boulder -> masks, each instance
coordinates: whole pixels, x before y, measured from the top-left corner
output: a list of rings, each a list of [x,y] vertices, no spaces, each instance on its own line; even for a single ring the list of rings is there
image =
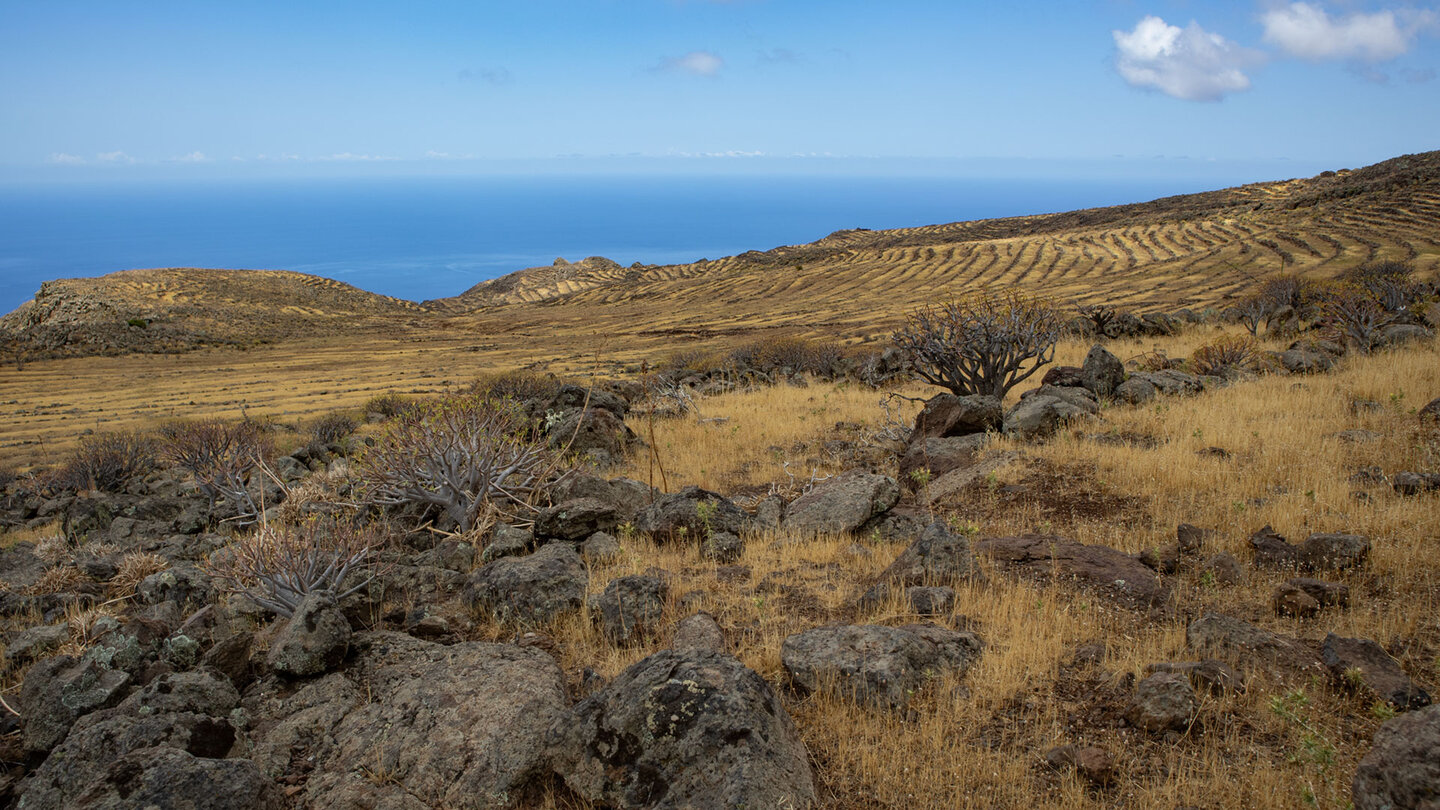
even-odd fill
[[[1035,395],[1023,399],[1005,414],[1003,429],[1006,434],[1025,440],[1041,439],[1054,434],[1064,425],[1074,420],[1088,418],[1094,411],[1053,395]]]
[[[631,575],[612,580],[601,594],[593,599],[591,607],[605,636],[617,644],[627,644],[643,639],[657,629],[664,612],[668,596],[668,587],[662,579],[653,576]]]
[[[799,535],[853,532],[870,520],[893,507],[899,500],[899,489],[894,479],[860,470],[853,470],[817,484],[812,491],[795,500],[788,506],[783,523],[785,531]]]
[[[730,500],[716,493],[690,486],[677,493],[663,495],[639,512],[634,522],[637,531],[650,535],[658,541],[686,541],[701,542],[709,533],[724,532],[739,535],[743,534],[749,522],[749,516]]]
[[[20,631],[12,636],[5,645],[4,660],[11,665],[22,664],[39,659],[69,639],[70,631],[68,622],[51,625],[41,625]]]
[[[629,405],[624,398],[615,393],[598,388],[586,388],[572,384],[563,384],[558,391],[545,406],[545,411],[554,412],[564,412],[583,407],[598,408],[608,411],[615,416],[622,419],[627,415]]]
[[[1147,676],[1159,672],[1172,673],[1182,675],[1189,679],[1193,687],[1204,690],[1215,696],[1220,696],[1227,693],[1241,693],[1245,691],[1244,682],[1240,675],[1227,664],[1216,659],[1208,659],[1198,662],[1161,662],[1147,666],[1145,672]]]
[[[51,804],[42,800],[30,801],[28,792],[20,806],[27,808],[64,808],[68,810],[123,810],[127,808],[144,808],[148,810],[282,810],[290,806],[278,785],[264,776],[254,762],[244,759],[221,759],[195,756],[183,750],[163,746],[136,750],[107,762],[104,773],[94,780],[83,793],[60,804]]]
[[[1082,777],[1091,783],[1103,787],[1113,783],[1116,773],[1114,758],[1102,748],[1095,746],[1064,745],[1050,750],[1045,755],[1046,764],[1057,770],[1073,769]]]
[[[1041,378],[1041,385],[1048,385],[1070,387],[1084,387],[1085,381],[1082,368],[1075,366],[1051,366]]]
[[[267,654],[266,663],[272,671],[289,677],[305,677],[321,674],[338,666],[348,652],[351,635],[351,628],[333,593],[326,589],[308,594],[274,639]]]
[[[976,461],[980,452],[989,442],[989,434],[978,433],[965,436],[917,439],[908,446],[899,463],[899,482],[908,492],[923,489],[920,470],[928,471],[928,480],[933,481],[951,471],[967,467]]]
[[[806,752],[795,726],[764,679],[728,654],[710,650],[663,650],[627,668],[608,685],[584,700],[553,726],[549,737],[552,767],[583,800],[619,807],[712,810],[740,807],[806,808],[816,802],[816,791]]]
[[[526,789],[545,774],[545,733],[565,713],[567,705],[563,674],[553,658],[539,649],[474,641],[444,647],[390,631],[357,636],[357,665],[365,682],[364,699],[348,709],[330,733],[321,737],[313,754],[315,768],[306,784],[307,806],[324,808],[367,807],[425,807],[486,808],[519,804]]]
[[[1297,556],[1300,567],[1305,570],[1323,570],[1338,571],[1357,567],[1363,564],[1368,558],[1371,547],[1369,539],[1361,535],[1349,534],[1317,533],[1311,535],[1297,547]]]
[[[578,553],[569,543],[550,543],[529,556],[504,558],[487,564],[472,574],[464,595],[465,601],[474,609],[489,611],[501,620],[525,623],[544,623],[566,613],[578,610],[583,606],[588,582],[588,573]]]
[[[914,613],[923,616],[947,615],[954,609],[956,595],[954,589],[946,586],[916,586],[905,590],[906,599]]]
[[[132,677],[126,672],[103,667],[92,658],[77,659],[70,656],[55,656],[36,663],[27,671],[18,700],[18,710],[25,719],[22,740],[24,750],[31,753],[47,753],[64,739],[77,719],[91,712],[117,704],[123,697]]]
[[[1425,493],[1440,490],[1440,473],[1422,473],[1406,471],[1402,471],[1394,474],[1391,478],[1392,487],[1396,493],[1405,496],[1415,496]]]
[[[1274,674],[1290,677],[1315,675],[1325,671],[1322,661],[1308,646],[1295,639],[1275,634],[1239,619],[1216,613],[1207,613],[1186,627],[1186,642],[1188,647],[1197,652],[1224,655],[1244,667],[1267,669]]]
[[[698,612],[677,623],[674,630],[670,648],[679,650],[726,652],[727,646],[724,634],[713,616],[704,612]]]
[[[1255,554],[1255,566],[1263,568],[1293,568],[1298,565],[1299,549],[1293,545],[1267,525],[1253,534],[1248,540]]]
[[[992,396],[984,395],[957,396],[949,393],[942,393],[928,400],[916,418],[915,427],[911,437],[911,442],[926,438],[937,438],[962,436],[995,430],[1001,427],[1003,414],[1000,400]]]
[[[1279,364],[1287,371],[1293,374],[1314,374],[1323,373],[1330,370],[1334,362],[1331,357],[1321,352],[1298,349],[1291,349],[1278,354]]]
[[[1359,763],[1352,784],[1352,799],[1356,810],[1398,810],[1402,808],[1433,810],[1440,806],[1440,705],[1433,705],[1418,711],[1405,713],[1386,722],[1375,734],[1371,749]]]
[[[978,553],[991,556],[996,562],[1006,568],[1033,576],[1047,578],[1054,575],[1073,580],[1125,605],[1135,607],[1161,605],[1169,598],[1169,587],[1161,581],[1157,574],[1134,557],[1106,546],[1082,544],[1061,536],[1028,534],[1014,537],[983,538],[974,545]]]
[[[701,545],[701,553],[704,558],[724,564],[732,563],[740,559],[744,551],[744,541],[736,535],[726,532],[717,532],[704,539]]]
[[[529,552],[536,541],[532,531],[518,528],[499,522],[493,529],[491,541],[481,553],[481,561],[487,563],[504,558],[523,556]]]
[[[1123,363],[1114,355],[1100,345],[1094,345],[1086,356],[1082,369],[1083,387],[1100,397],[1111,397],[1119,385],[1125,381],[1126,375]]]
[[[1368,693],[1402,711],[1421,708],[1431,703],[1431,695],[1414,683],[1395,660],[1377,642],[1367,639],[1347,638],[1331,633],[1325,638],[1322,648],[1322,659],[1337,683],[1344,687]]]
[[[1398,346],[1406,343],[1428,341],[1433,337],[1434,333],[1425,327],[1413,324],[1393,324],[1382,329],[1380,345],[1387,346]]]
[[[638,513],[659,494],[649,486],[641,482],[623,478],[608,480],[581,472],[576,472],[564,478],[551,489],[550,495],[555,503],[584,499],[599,501],[611,507],[622,522],[633,520]]]
[[[861,605],[873,605],[883,600],[892,589],[904,589],[916,586],[951,586],[966,582],[983,582],[985,576],[976,563],[969,538],[951,532],[945,523],[937,521],[930,524],[913,543],[902,552],[877,578],[861,599]]]
[[[544,509],[535,518],[535,533],[538,537],[553,538],[569,541],[579,541],[599,531],[613,532],[620,523],[619,514],[612,505],[594,498],[580,498],[566,501]]]
[[[1188,679],[1184,675],[1170,672],[1157,672],[1143,679],[1137,686],[1135,694],[1125,713],[1126,720],[1133,726],[1152,732],[1181,731],[1186,729],[1199,710],[1200,702]]]
[[[1305,590],[1290,584],[1283,584],[1277,588],[1271,599],[1272,608],[1277,615],[1304,618],[1311,617],[1319,613],[1321,607],[1319,602]]]
[[[547,431],[548,442],[553,449],[565,449],[602,469],[620,464],[632,447],[640,444],[640,440],[621,418],[609,410],[592,406],[582,411],[579,407],[564,412]]]
[[[1227,552],[1219,552],[1206,560],[1202,566],[1202,578],[1207,576],[1211,582],[1217,585],[1235,585],[1242,584],[1246,578],[1246,573],[1243,565],[1234,556]]]
[[[1162,394],[1168,396],[1186,396],[1198,394],[1203,391],[1204,387],[1199,377],[1176,369],[1164,369],[1153,372],[1144,372],[1135,374],[1134,378],[1142,379],[1154,386]]]
[[[1152,382],[1138,374],[1127,379],[1116,387],[1112,393],[1115,399],[1134,405],[1143,404],[1153,400],[1159,395],[1160,389]]]
[[[1416,418],[1422,422],[1440,422],[1440,397],[1436,397],[1418,410]]]
[[[918,625],[903,627],[837,624],[814,628],[786,637],[781,650],[782,663],[794,687],[805,693],[831,689],[856,701],[888,708],[904,708],[917,690],[933,677],[948,669],[964,673],[979,657],[984,644],[974,634]]]
[[[1297,577],[1289,580],[1284,584],[1299,589],[1316,601],[1319,607],[1348,606],[1350,602],[1350,595],[1348,586],[1338,583],[1332,583],[1310,578]]]
[[[610,561],[619,558],[622,553],[622,549],[615,537],[606,532],[597,532],[587,538],[580,546],[581,555],[587,564]]]

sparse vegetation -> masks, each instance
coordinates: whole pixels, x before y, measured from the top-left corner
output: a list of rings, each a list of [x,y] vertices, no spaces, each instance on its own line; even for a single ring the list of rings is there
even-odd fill
[[[1190,363],[1198,374],[1219,376],[1225,376],[1229,371],[1256,372],[1262,369],[1263,361],[1259,345],[1253,336],[1229,335],[1220,337],[1196,349],[1190,359]]]
[[[152,436],[136,432],[110,432],[84,437],[64,465],[49,476],[46,481],[47,488],[58,490],[81,491],[89,490],[119,491],[133,479],[153,471],[156,459],[155,443]]]
[[[1001,398],[1051,360],[1062,329],[1058,311],[1051,302],[1015,291],[985,291],[918,309],[908,314],[906,324],[892,335],[895,343],[913,357],[918,376],[957,395],[984,394]]]
[[[355,432],[358,427],[356,420],[349,413],[336,411],[325,415],[316,420],[311,424],[310,429],[312,440],[322,446],[340,442]]]
[[[361,580],[348,587],[344,587],[351,575],[362,568],[381,541],[373,530],[356,528],[344,522],[310,520],[294,525],[281,526],[265,524],[236,540],[207,562],[206,571],[230,592],[243,592],[258,603],[284,617],[290,617],[308,594],[327,589],[342,599],[369,585],[370,576],[354,578]]]
[[[161,427],[162,453],[165,458],[193,475],[197,483],[210,499],[212,508],[218,497],[223,497],[237,512],[241,525],[250,525],[257,521],[262,511],[261,498],[251,486],[251,477],[264,463],[271,450],[269,437],[263,425],[248,419],[231,422],[218,419],[207,419],[194,421],[169,423]]]

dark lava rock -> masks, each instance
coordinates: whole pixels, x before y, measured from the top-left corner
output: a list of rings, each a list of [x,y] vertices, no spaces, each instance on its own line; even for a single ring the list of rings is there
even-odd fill
[[[657,541],[689,541],[699,543],[710,533],[725,532],[737,535],[743,535],[749,521],[748,515],[730,500],[721,495],[692,486],[675,493],[663,495],[642,510],[634,520],[637,532],[651,535]]]
[[[989,555],[998,563],[1007,568],[1040,577],[1055,575],[1074,580],[1124,604],[1131,606],[1157,606],[1164,603],[1169,595],[1169,589],[1154,572],[1132,556],[1105,546],[1085,545],[1061,536],[1028,534],[1014,537],[984,538],[976,543],[976,552]]]
[[[1294,676],[1317,674],[1325,670],[1320,658],[1307,646],[1295,639],[1275,634],[1239,619],[1216,613],[1208,613],[1190,624],[1186,630],[1187,646],[1198,652],[1212,652],[1225,655],[1245,667],[1264,667],[1279,675]]]
[[[339,665],[347,653],[351,636],[351,628],[331,591],[318,591],[307,596],[301,603],[271,644],[266,661],[273,672],[292,677],[303,677],[321,674]]]
[[[1169,730],[1184,730],[1199,711],[1200,702],[1187,677],[1176,673],[1158,672],[1142,680],[1137,686],[1135,695],[1125,713],[1126,720],[1133,726],[1152,732],[1161,732]]]
[[[1395,659],[1373,640],[1341,637],[1331,632],[1324,641],[1322,648],[1322,659],[1339,685],[1344,687],[1368,692],[1399,710],[1419,709],[1432,703],[1430,695],[1411,680]]]
[[[1003,417],[1001,401],[994,397],[981,395],[959,396],[948,393],[942,393],[930,399],[917,416],[912,441],[929,438],[956,437],[996,430],[1002,426]]]
[[[904,708],[916,691],[932,677],[944,670],[966,671],[979,657],[984,644],[974,634],[921,625],[899,627],[837,624],[814,628],[789,636],[782,645],[782,662],[794,686],[806,694],[828,687],[857,701],[892,708]]]
[[[853,532],[872,519],[893,507],[899,500],[899,489],[894,479],[860,470],[852,470],[817,484],[811,491],[789,504],[783,522],[784,531],[799,535]]]
[[[984,580],[984,575],[976,563],[971,543],[966,537],[952,533],[945,523],[937,521],[929,525],[915,542],[908,547],[877,577],[876,581],[861,599],[861,605],[872,605],[884,599],[891,589],[903,589],[918,586],[952,586],[968,581],[979,582]]]
[[[1356,810],[1398,810],[1402,808],[1433,810],[1440,807],[1440,705],[1433,705],[1418,711],[1405,713],[1388,721],[1376,732],[1371,749],[1359,763],[1352,785],[1352,798]]]
[[[633,575],[618,578],[608,583],[603,593],[594,598],[592,605],[602,630],[606,637],[619,644],[625,644],[640,640],[659,628],[668,595],[668,587],[662,579],[651,576]]]
[[[501,620],[534,623],[543,623],[565,613],[578,610],[583,606],[588,582],[588,573],[578,553],[567,543],[550,543],[529,556],[504,558],[487,564],[473,574],[465,593],[465,600],[475,609],[490,611]]]

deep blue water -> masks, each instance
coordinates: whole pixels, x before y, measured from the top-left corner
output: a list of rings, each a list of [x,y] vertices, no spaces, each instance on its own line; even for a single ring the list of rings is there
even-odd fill
[[[416,300],[456,295],[477,282],[527,267],[599,255],[624,263],[678,263],[812,241],[841,228],[891,228],[1128,203],[1202,190],[1195,180],[1061,181],[936,178],[543,176],[539,177],[397,178],[337,180],[0,185],[0,313],[28,300],[47,279],[99,275],[123,269],[174,266],[293,270],[335,278],[370,291]]]

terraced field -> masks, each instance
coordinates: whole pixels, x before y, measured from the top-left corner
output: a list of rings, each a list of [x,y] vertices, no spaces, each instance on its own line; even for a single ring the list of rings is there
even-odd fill
[[[261,401],[289,419],[357,404],[378,390],[427,390],[463,382],[481,371],[521,367],[606,374],[683,349],[719,348],[774,333],[827,337],[847,343],[881,340],[911,307],[945,293],[987,285],[1014,285],[1071,305],[1102,302],[1140,311],[1217,307],[1265,276],[1284,271],[1326,277],[1362,262],[1391,258],[1411,262],[1423,277],[1440,272],[1440,151],[1399,158],[1362,169],[1100,209],[879,231],[841,230],[817,242],[684,265],[625,268],[601,258],[532,269],[478,285],[460,296],[420,304],[373,295],[337,282],[289,272],[166,270],[127,271],[99,279],[52,282],[37,301],[0,320],[14,350],[32,356],[24,372],[0,370],[0,462],[35,462],[37,447],[60,448],[80,430],[144,422],[163,399],[167,415],[181,416]],[[33,360],[43,352],[81,354],[156,352],[157,356]],[[151,389],[178,366],[187,369],[167,395]],[[163,356],[197,346],[209,347],[204,358]],[[260,379],[273,390],[270,398],[244,396]],[[145,330],[126,325],[134,318],[154,321]],[[50,407],[81,399],[96,406]]]

